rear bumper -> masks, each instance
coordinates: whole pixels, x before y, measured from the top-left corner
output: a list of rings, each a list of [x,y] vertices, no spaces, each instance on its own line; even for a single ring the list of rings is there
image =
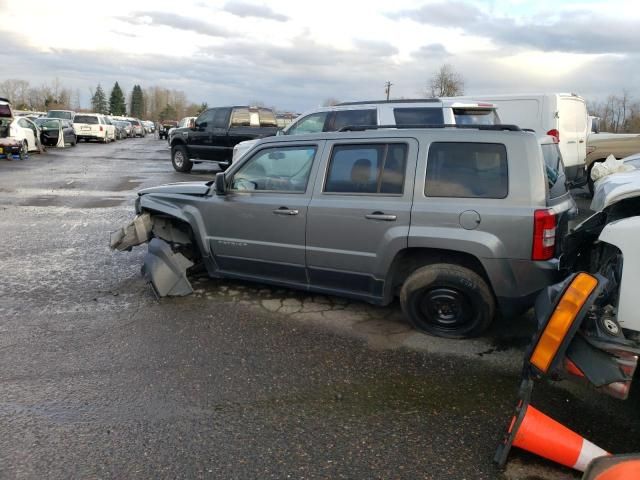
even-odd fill
[[[503,316],[508,317],[516,316],[528,310],[534,303],[539,292],[545,288],[561,280],[563,275],[559,268],[559,259],[554,259],[547,261],[537,261],[514,259],[500,259],[498,260],[485,260],[483,263],[488,275],[498,302],[499,308]]]

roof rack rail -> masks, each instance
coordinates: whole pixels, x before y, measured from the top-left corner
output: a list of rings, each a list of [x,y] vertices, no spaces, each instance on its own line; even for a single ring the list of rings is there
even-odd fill
[[[0,101],[5,101],[3,102],[11,103],[9,99],[8,98],[0,97]]]
[[[420,129],[443,128],[472,129],[494,131],[522,131],[517,125],[507,124],[484,125],[450,124],[409,124],[407,125],[347,125],[338,130],[339,132],[354,131],[361,131],[381,129]]]
[[[407,99],[385,100],[356,101],[352,102],[342,102],[335,105],[336,106],[363,105],[370,104],[376,104],[399,103],[436,103],[442,101],[438,98],[424,98],[422,99]]]

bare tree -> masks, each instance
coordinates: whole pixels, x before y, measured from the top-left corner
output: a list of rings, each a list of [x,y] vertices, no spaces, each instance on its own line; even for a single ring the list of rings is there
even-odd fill
[[[588,102],[588,109],[591,114],[600,118],[600,127],[602,131],[614,133],[627,133],[638,132],[640,129],[640,102],[634,101],[627,90],[623,90],[621,95],[609,95],[603,102]]]
[[[460,95],[464,94],[464,82],[463,78],[459,73],[455,72],[452,66],[448,64],[443,64],[438,71],[434,74],[429,83],[428,88],[427,95],[431,97],[446,97]]]

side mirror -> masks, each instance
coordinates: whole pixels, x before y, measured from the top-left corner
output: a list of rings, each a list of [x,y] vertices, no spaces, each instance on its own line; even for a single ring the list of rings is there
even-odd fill
[[[188,127],[191,129],[195,129],[195,119],[191,119],[190,121],[189,119]]]
[[[226,177],[224,172],[220,172],[216,174],[215,184],[216,194],[219,195],[226,195]]]

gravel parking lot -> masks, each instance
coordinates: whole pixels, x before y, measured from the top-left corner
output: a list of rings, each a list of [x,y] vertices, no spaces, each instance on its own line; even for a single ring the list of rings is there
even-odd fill
[[[133,253],[112,253],[108,247],[109,232],[131,219],[136,189],[168,182],[212,179],[216,172],[197,166],[190,175],[173,172],[166,142],[149,137],[104,145],[87,144],[34,156],[23,162],[0,161],[0,365],[0,478],[340,478],[533,479],[580,478],[571,472],[516,450],[504,473],[491,463],[495,447],[514,407],[523,353],[534,327],[531,315],[498,321],[483,339],[456,341],[425,336],[409,329],[396,303],[384,309],[353,301],[240,282],[194,279],[194,296],[156,300],[139,273],[146,247],[137,247]],[[622,453],[640,449],[638,396],[621,403],[574,385],[541,385],[534,394],[534,405],[611,452]],[[587,214],[588,198],[576,193],[582,216]]]

